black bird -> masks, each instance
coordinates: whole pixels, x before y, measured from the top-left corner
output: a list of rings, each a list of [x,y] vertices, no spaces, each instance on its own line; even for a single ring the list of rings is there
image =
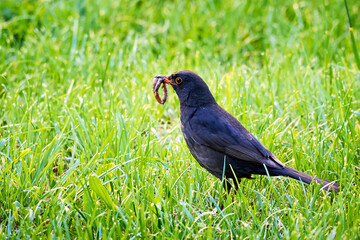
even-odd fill
[[[203,167],[219,179],[232,179],[236,191],[242,178],[251,178],[252,174],[276,176],[286,176],[309,184],[315,182],[322,185],[322,189],[335,192],[339,191],[339,185],[335,183],[308,175],[287,166],[281,162],[267,149],[248,131],[244,127],[238,120],[218,105],[205,82],[201,77],[190,71],[179,71],[169,75],[154,76],[165,83],[172,85],[180,101],[180,109],[181,129],[190,152],[199,163]],[[224,183],[224,188],[230,191],[232,185],[226,180]]]

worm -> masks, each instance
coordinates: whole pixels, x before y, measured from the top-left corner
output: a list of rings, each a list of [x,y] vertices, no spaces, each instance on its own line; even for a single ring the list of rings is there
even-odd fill
[[[156,99],[160,104],[164,104],[166,102],[167,98],[167,89],[165,81],[164,83],[164,78],[162,78],[155,76],[157,77],[154,77],[152,85],[153,87],[153,91]],[[160,97],[159,92],[158,92],[161,85],[162,84],[163,91],[164,93],[163,98]]]

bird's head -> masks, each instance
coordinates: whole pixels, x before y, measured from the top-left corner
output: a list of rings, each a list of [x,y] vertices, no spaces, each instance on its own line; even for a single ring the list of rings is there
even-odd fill
[[[179,71],[172,74],[164,76],[165,75],[157,76],[155,77],[159,78],[163,78],[165,83],[170,84],[173,88],[178,96],[181,105],[186,106],[190,106],[197,107],[213,103],[216,103],[214,98],[211,93],[208,87],[202,78],[198,75],[193,72],[189,71]]]

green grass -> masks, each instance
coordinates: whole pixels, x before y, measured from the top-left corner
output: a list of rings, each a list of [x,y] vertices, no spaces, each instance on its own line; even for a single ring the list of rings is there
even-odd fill
[[[94,238],[135,239],[157,238],[178,239],[244,238],[253,239],[360,239],[360,192],[359,188],[360,160],[360,76],[354,60],[345,6],[343,1],[263,1],[246,3],[241,1],[88,1],[2,0],[0,7],[0,238],[21,239],[51,238],[90,239]],[[244,180],[238,193],[226,198],[221,183],[199,166],[190,154],[182,137],[179,125],[179,103],[172,89],[165,105],[158,105],[151,90],[152,76],[185,69],[193,70],[205,79],[218,102],[239,120],[270,150],[288,165],[304,172],[339,183],[342,191],[336,195],[323,192],[315,185],[308,186],[291,179],[258,177],[254,180]],[[359,49],[359,20],[360,3],[350,0],[349,9]],[[222,212],[217,208],[221,203],[225,208]]]

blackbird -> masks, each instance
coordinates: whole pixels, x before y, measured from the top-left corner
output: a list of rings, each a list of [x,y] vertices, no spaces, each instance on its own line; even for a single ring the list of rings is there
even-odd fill
[[[252,174],[276,176],[286,176],[303,182],[308,184],[315,182],[322,185],[322,189],[332,192],[339,192],[339,184],[308,175],[285,165],[281,162],[267,149],[248,131],[244,127],[238,120],[218,105],[205,82],[201,77],[190,71],[179,71],[169,75],[161,75],[153,77],[166,84],[170,84],[176,92],[180,102],[180,111],[181,129],[187,145],[191,153],[198,162],[203,167],[217,178],[221,179],[225,178],[224,187],[229,192],[232,186],[228,180],[232,178],[236,191],[242,178],[251,178]]]

